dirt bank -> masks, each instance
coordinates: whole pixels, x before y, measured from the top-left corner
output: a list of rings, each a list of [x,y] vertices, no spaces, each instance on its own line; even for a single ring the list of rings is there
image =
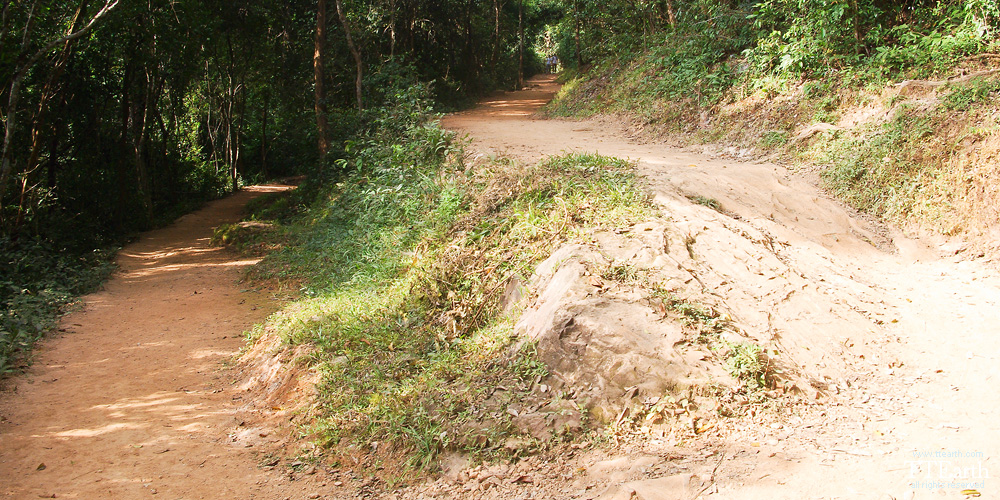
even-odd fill
[[[775,409],[719,421],[712,433],[724,459],[716,464],[710,458],[688,469],[711,482],[700,494],[702,498],[925,498],[939,494],[957,498],[963,488],[927,482],[986,482],[977,486],[982,492],[996,488],[991,480],[941,469],[932,457],[942,453],[959,454],[951,465],[969,471],[995,465],[1000,448],[1000,430],[992,414],[1000,405],[1000,394],[990,389],[1000,370],[996,362],[1000,346],[1000,278],[988,264],[962,252],[962,243],[906,234],[860,216],[818,188],[815,177],[774,164],[741,160],[737,151],[725,152],[642,143],[628,136],[624,125],[608,118],[577,121],[533,119],[531,109],[554,94],[558,86],[549,78],[534,80],[530,90],[493,98],[477,109],[445,117],[443,125],[471,137],[473,153],[507,155],[527,161],[565,152],[596,152],[635,160],[671,227],[690,238],[690,259],[679,263],[706,294],[730,311],[741,330],[818,388],[819,400],[780,403]],[[662,466],[670,450],[692,452],[682,438],[667,444],[662,440],[637,440],[630,461],[645,453]],[[629,498],[629,483],[612,481],[604,498]],[[640,498],[675,498],[638,493]]]

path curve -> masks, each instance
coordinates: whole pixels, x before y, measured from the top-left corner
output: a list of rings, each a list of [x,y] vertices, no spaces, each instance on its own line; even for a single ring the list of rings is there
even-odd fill
[[[257,468],[264,451],[235,443],[230,434],[236,427],[240,397],[233,389],[234,374],[222,368],[245,344],[242,332],[275,309],[267,294],[243,291],[237,282],[243,270],[257,262],[208,244],[216,225],[238,221],[247,202],[263,193],[284,190],[290,186],[255,186],[184,216],[168,227],[146,233],[118,253],[117,262],[120,268],[102,290],[84,297],[82,309],[62,318],[60,332],[37,344],[33,366],[23,375],[7,381],[7,389],[0,393],[0,498],[31,498],[130,499],[150,497],[176,499],[269,499],[306,498],[316,486],[309,479],[290,482],[288,477]]]
[[[504,155],[530,162],[566,152],[592,152],[632,159],[649,182],[651,192],[673,222],[697,238],[698,269],[705,287],[744,314],[745,323],[773,336],[769,340],[795,351],[830,382],[829,400],[815,409],[796,409],[781,422],[767,422],[755,417],[724,438],[728,440],[727,461],[709,470],[716,483],[699,496],[705,498],[897,498],[960,497],[961,487],[949,486],[945,461],[969,473],[963,479],[990,494],[1000,488],[1000,425],[994,415],[1000,407],[1000,393],[993,388],[1000,376],[1000,274],[987,262],[957,252],[962,248],[940,238],[918,237],[866,220],[818,188],[816,178],[780,166],[692,148],[678,148],[632,138],[625,125],[610,117],[579,120],[539,120],[532,114],[556,94],[559,86],[550,75],[531,80],[527,90],[498,94],[474,109],[444,117],[442,125],[469,137],[473,154]],[[694,204],[691,197],[713,198],[722,206],[719,212]],[[767,245],[761,245],[754,235],[764,235]]]

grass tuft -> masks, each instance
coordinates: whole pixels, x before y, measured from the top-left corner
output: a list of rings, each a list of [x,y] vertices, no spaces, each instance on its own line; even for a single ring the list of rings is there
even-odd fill
[[[383,458],[411,469],[425,469],[444,450],[458,450],[482,457],[506,454],[505,441],[518,435],[506,406],[529,395],[536,378],[548,374],[531,345],[517,341],[511,318],[503,313],[504,292],[511,280],[526,282],[535,265],[563,243],[583,238],[586,231],[630,226],[656,213],[628,161],[594,155],[565,155],[529,167],[502,159],[483,164],[466,164],[450,136],[431,124],[409,127],[394,143],[370,143],[346,162],[355,171],[334,185],[318,191],[315,200],[279,226],[284,242],[252,271],[253,278],[300,283],[303,297],[248,334],[252,340],[270,331],[289,345],[309,344],[315,348],[310,360],[323,374],[310,433],[334,456],[375,448]]]

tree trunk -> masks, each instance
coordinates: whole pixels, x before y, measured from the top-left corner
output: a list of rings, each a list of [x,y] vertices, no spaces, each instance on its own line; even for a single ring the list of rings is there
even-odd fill
[[[493,6],[495,17],[493,39],[493,43],[491,59],[491,64],[495,67],[499,60],[500,36],[500,17],[501,5],[499,0],[493,0]]]
[[[672,0],[667,0],[667,7],[668,21],[671,27],[674,28],[676,24],[675,11],[674,5]]]
[[[32,141],[28,160],[25,166],[24,175],[29,175],[37,168],[44,138],[43,131],[47,128],[49,101],[57,94],[58,83],[72,52],[73,41],[66,41],[60,53],[53,64],[53,68],[40,93],[38,109],[33,120],[31,135]],[[87,0],[83,0],[75,12],[70,24],[68,32],[72,32],[76,27],[82,13],[86,6]],[[22,193],[22,200],[25,198]]]
[[[575,46],[575,54],[578,69],[582,69],[583,65],[583,62],[581,50],[581,16],[579,10],[579,1],[574,1],[574,14],[575,32],[574,36]]]
[[[389,28],[390,30],[390,58],[393,58],[395,55],[396,39],[396,0],[390,0],[389,6],[390,18]]]
[[[326,40],[326,0],[318,0],[317,6],[316,27],[313,62],[314,68],[315,108],[317,127],[318,148],[321,164],[325,160],[329,147],[327,132],[328,128],[326,98],[324,90],[324,60]]]
[[[125,228],[126,198],[127,188],[126,183],[127,175],[126,168],[127,164],[126,157],[127,144],[130,126],[129,124],[131,104],[131,95],[130,88],[133,70],[133,63],[130,57],[126,62],[122,79],[121,100],[121,124],[118,146],[116,177],[118,190],[117,203],[115,215],[116,224],[120,232]]]
[[[349,23],[342,7],[341,0],[335,0],[335,4],[338,16],[344,30],[348,47],[356,63],[356,75],[355,84],[356,104],[359,112],[363,110],[362,93],[363,71],[363,63],[360,52],[355,44],[354,44]]]
[[[852,11],[852,17],[854,33],[854,45],[855,53],[859,56],[862,52],[862,44],[861,29],[859,19],[860,14],[857,0],[851,0],[850,4]]]
[[[524,0],[519,0],[518,13],[518,89],[523,88],[524,84],[524,70],[523,66],[524,48],[523,9],[524,5]]]
[[[151,108],[155,105],[154,96],[155,79],[147,69],[143,101],[137,108],[141,106],[141,110],[137,109],[133,112],[133,145],[134,161],[136,169],[136,179],[140,194],[140,198],[146,218],[145,222],[149,223],[153,220],[151,182],[148,166],[146,160],[146,147],[148,139],[148,124],[151,114]]]
[[[262,124],[261,137],[261,149],[260,153],[261,161],[261,175],[266,179],[268,175],[267,172],[267,156],[268,144],[267,129],[269,105],[269,94],[265,91],[261,117]]]
[[[12,146],[14,131],[16,127],[16,114],[21,84],[30,69],[43,57],[59,45],[75,41],[88,33],[96,24],[103,17],[117,6],[119,0],[106,0],[105,5],[95,14],[85,26],[74,32],[70,29],[64,36],[51,41],[25,60],[22,64],[16,64],[12,75],[6,115],[3,148],[0,152],[0,207],[2,207],[7,185],[12,171]],[[27,47],[35,2],[27,20],[23,40],[23,47]]]

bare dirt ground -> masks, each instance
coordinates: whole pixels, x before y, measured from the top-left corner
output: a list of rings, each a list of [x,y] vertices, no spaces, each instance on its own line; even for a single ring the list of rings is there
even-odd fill
[[[62,332],[41,343],[29,373],[9,380],[0,396],[0,494],[8,498],[249,498],[260,499],[345,498],[641,499],[964,498],[964,488],[975,488],[985,498],[996,497],[1000,447],[1000,393],[994,389],[1000,369],[1000,279],[994,267],[949,241],[908,235],[857,216],[817,188],[814,178],[778,165],[740,160],[706,150],[678,149],[633,139],[616,120],[537,120],[531,116],[558,88],[550,78],[541,78],[525,91],[499,95],[474,110],[446,117],[443,125],[470,136],[475,154],[503,154],[533,162],[546,155],[572,151],[599,153],[635,159],[665,217],[652,225],[624,231],[662,234],[655,262],[669,262],[663,272],[732,317],[741,334],[766,347],[788,374],[784,385],[750,413],[693,424],[677,419],[670,433],[653,434],[637,427],[604,445],[566,446],[510,464],[471,464],[461,457],[445,456],[442,474],[416,485],[386,484],[347,467],[332,468],[272,458],[288,448],[288,411],[280,406],[297,384],[278,376],[280,359],[260,354],[243,373],[228,366],[245,343],[240,333],[275,309],[268,294],[242,291],[237,283],[241,269],[254,263],[208,245],[213,226],[236,220],[251,191],[215,203],[165,229],[149,233],[119,254],[120,272],[99,292],[87,297],[82,310],[64,317]],[[692,202],[698,196],[718,200],[720,211]],[[621,241],[597,234],[594,240]]]
[[[593,152],[635,160],[673,230],[689,237],[691,258],[677,264],[726,310],[745,333],[783,362],[791,375],[812,384],[807,397],[780,397],[770,410],[720,421],[704,436],[669,439],[637,439],[617,451],[573,457],[566,493],[544,489],[541,497],[574,498],[965,498],[973,488],[984,498],[995,497],[999,483],[988,474],[1000,470],[1000,392],[994,390],[1000,368],[1000,280],[994,264],[964,252],[960,242],[902,232],[859,216],[817,188],[815,176],[774,164],[742,160],[705,149],[680,149],[631,138],[622,124],[609,118],[577,121],[536,119],[532,114],[559,90],[551,76],[533,80],[529,89],[496,96],[474,110],[447,116],[442,125],[470,137],[472,154],[506,155],[530,162],[564,152]],[[692,202],[697,196],[718,200],[720,211]],[[496,498],[515,497],[514,489]]]
[[[268,450],[264,438],[252,447],[230,436],[240,429],[242,396],[233,386],[234,372],[223,367],[244,345],[243,331],[275,309],[268,294],[242,291],[237,283],[241,270],[255,263],[208,244],[215,225],[238,220],[247,201],[261,193],[289,188],[285,186],[255,186],[183,217],[169,227],[147,233],[117,255],[120,269],[101,291],[87,296],[81,309],[62,318],[60,332],[39,344],[30,371],[7,381],[0,395],[0,498],[24,499],[37,498],[117,499],[156,498],[185,499],[264,499],[309,498],[323,483],[311,475],[298,480],[257,468]]]

